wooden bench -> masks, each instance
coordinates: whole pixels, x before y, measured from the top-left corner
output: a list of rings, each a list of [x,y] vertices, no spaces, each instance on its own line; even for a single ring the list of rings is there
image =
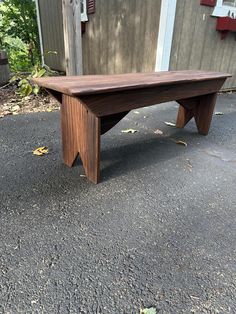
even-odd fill
[[[63,157],[65,164],[71,167],[76,159],[79,152],[88,179],[95,183],[99,183],[100,167],[100,135],[105,133],[123,118],[130,110],[138,108],[175,100],[180,104],[177,118],[176,127],[183,128],[194,116],[199,133],[204,135],[208,134],[217,95],[218,92],[227,78],[232,75],[223,73],[199,71],[177,71],[173,72],[139,73],[113,75],[102,75],[50,77],[34,79],[34,82],[43,87],[61,103],[61,121],[62,135]]]

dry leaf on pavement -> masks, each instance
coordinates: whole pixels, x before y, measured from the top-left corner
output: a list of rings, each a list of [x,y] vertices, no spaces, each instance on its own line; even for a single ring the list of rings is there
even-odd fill
[[[122,133],[133,133],[131,134],[138,132],[138,130],[132,129],[125,129],[127,130],[122,130]]]
[[[176,124],[171,122],[164,122],[165,124],[169,126],[176,127]]]
[[[42,147],[40,147],[34,150],[33,153],[33,154],[38,156],[42,156],[49,153],[47,152],[49,151],[47,147],[45,146]]]
[[[182,145],[186,147],[187,147],[187,143],[185,141],[179,140],[174,142],[177,144]]]
[[[140,309],[140,314],[157,314],[157,312],[155,308],[153,307],[149,308]]]
[[[155,134],[162,135],[163,133],[164,132],[159,129],[156,129],[154,132]]]

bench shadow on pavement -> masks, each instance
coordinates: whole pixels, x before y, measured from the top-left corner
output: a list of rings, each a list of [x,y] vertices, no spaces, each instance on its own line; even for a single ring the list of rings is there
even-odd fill
[[[195,132],[191,132],[183,130],[178,130],[169,136],[160,137],[156,137],[149,133],[144,136],[139,134],[139,138],[134,139],[126,139],[116,145],[116,147],[109,147],[109,143],[105,149],[101,148],[101,182],[105,182],[117,177],[117,178],[123,175],[127,175],[130,172],[137,172],[141,169],[147,168],[152,165],[156,165],[157,168],[162,166],[162,163],[174,158],[179,157],[186,152],[185,147],[176,144],[174,139],[179,139],[185,137],[188,141],[193,142],[203,137]],[[82,165],[80,158],[78,158],[75,166]],[[109,138],[108,141],[112,141]]]

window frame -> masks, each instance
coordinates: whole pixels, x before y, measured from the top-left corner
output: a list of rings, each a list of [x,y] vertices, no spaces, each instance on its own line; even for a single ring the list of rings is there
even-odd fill
[[[229,10],[231,14],[233,13],[236,18],[236,7],[234,7],[227,5],[223,5],[223,0],[217,0],[216,6],[215,6],[213,11],[212,16],[219,17],[223,17],[228,16]]]

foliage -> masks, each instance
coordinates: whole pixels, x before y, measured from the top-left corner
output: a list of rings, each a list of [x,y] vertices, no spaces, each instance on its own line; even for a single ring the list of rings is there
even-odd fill
[[[9,63],[11,67],[11,71],[16,72],[20,71],[27,72],[31,70],[32,66],[29,56],[29,51],[28,53],[27,45],[19,38],[6,37],[4,41],[4,47],[8,53],[8,57]]]
[[[8,53],[10,65],[13,71],[28,71],[40,60],[39,44],[36,9],[34,0],[5,0],[0,3],[0,49],[6,49]]]
[[[42,67],[38,65],[35,65],[31,73],[28,75],[23,75],[20,73],[16,74],[10,81],[12,83],[16,83],[18,87],[18,92],[22,97],[29,96],[30,94],[34,94],[37,95],[40,91],[40,89],[38,85],[33,83],[32,80],[34,78],[39,78],[44,76],[48,76],[56,73],[46,66]]]
[[[150,308],[140,309],[140,314],[157,314],[157,310],[153,307]]]

